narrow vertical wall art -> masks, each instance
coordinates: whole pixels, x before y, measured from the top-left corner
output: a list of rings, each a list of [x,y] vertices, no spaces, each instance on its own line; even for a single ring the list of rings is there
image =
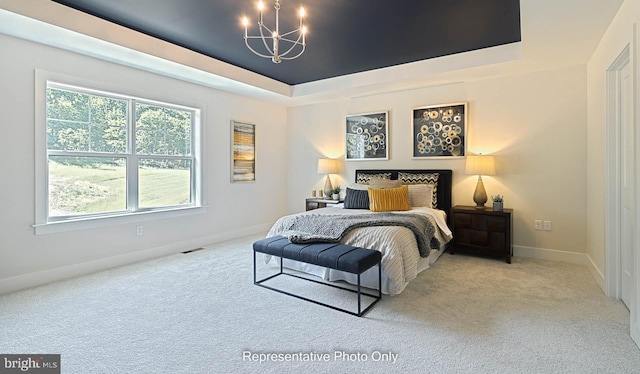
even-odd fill
[[[256,157],[255,146],[255,125],[248,123],[236,121],[231,121],[231,146],[232,150],[231,161],[231,182],[251,182],[255,181],[255,161]]]

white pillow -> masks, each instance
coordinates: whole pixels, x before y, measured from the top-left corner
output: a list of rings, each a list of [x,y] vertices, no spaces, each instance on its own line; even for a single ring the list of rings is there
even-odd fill
[[[369,187],[370,186],[366,184],[354,183],[350,183],[347,187],[353,190],[360,190],[367,191]]]
[[[398,180],[394,180],[377,178],[371,178],[369,185],[371,188],[382,189],[393,188],[397,188],[401,186],[402,185],[402,181]]]
[[[432,204],[433,198],[433,185],[429,184],[414,184],[412,185],[408,185],[409,189],[409,202],[412,207],[426,207],[433,208]]]

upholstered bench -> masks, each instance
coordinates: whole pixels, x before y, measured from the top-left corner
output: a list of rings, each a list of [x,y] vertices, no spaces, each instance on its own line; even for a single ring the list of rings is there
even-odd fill
[[[381,287],[381,253],[374,250],[346,245],[339,243],[320,243],[298,244],[291,243],[288,239],[282,236],[276,236],[253,242],[254,278],[254,284],[282,293],[360,317],[372,308],[382,298]],[[263,284],[267,281],[279,275],[286,275],[353,292],[358,294],[358,312],[354,312],[304,297]],[[282,258],[346,272],[357,275],[357,286],[356,290],[318,281],[283,271]],[[260,280],[256,280],[256,252],[280,257],[280,272]],[[367,294],[361,290],[360,277],[361,273],[377,265],[379,274],[378,295]],[[373,302],[363,310],[361,300],[362,295],[374,298]]]

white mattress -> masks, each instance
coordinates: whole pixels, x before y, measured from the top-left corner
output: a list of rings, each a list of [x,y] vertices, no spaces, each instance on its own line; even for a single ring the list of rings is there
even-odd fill
[[[452,237],[451,233],[446,224],[446,212],[439,210],[421,207],[397,213],[409,213],[425,215],[433,217],[437,225],[435,236],[441,244],[439,250],[431,250],[427,257],[420,257],[416,239],[414,233],[408,228],[397,226],[362,227],[351,230],[343,239],[342,243],[349,245],[378,250],[382,253],[382,293],[393,295],[401,293],[410,281],[414,279],[422,271],[428,268],[442,253],[446,244]],[[329,281],[343,280],[353,284],[357,284],[357,275],[326,268],[285,259],[283,265],[288,268],[315,275]],[[368,210],[344,209],[335,207],[314,210],[297,214],[342,215],[372,213]],[[374,267],[361,274],[361,286],[378,289],[378,268]],[[283,216],[272,227],[267,236],[274,236],[284,231],[288,216]],[[279,258],[272,258],[268,255],[265,260],[279,266]]]

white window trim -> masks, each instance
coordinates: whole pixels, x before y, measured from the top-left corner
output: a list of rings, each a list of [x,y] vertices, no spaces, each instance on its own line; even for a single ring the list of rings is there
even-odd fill
[[[171,207],[149,211],[127,212],[96,217],[80,217],[68,220],[47,222],[48,198],[47,182],[48,178],[47,142],[46,131],[46,97],[47,81],[52,81],[109,92],[116,92],[133,97],[152,98],[158,96],[148,92],[135,91],[127,87],[115,86],[82,78],[35,69],[35,99],[34,103],[35,127],[35,222],[33,226],[36,235],[95,228],[114,225],[148,221],[204,213],[206,210],[204,190],[204,168],[202,164],[203,156],[202,140],[204,136],[205,110],[205,105],[183,105],[190,108],[200,108],[196,112],[197,120],[200,125],[193,128],[194,175],[195,193],[193,206],[187,206]],[[159,102],[165,102],[160,99],[155,99]]]

